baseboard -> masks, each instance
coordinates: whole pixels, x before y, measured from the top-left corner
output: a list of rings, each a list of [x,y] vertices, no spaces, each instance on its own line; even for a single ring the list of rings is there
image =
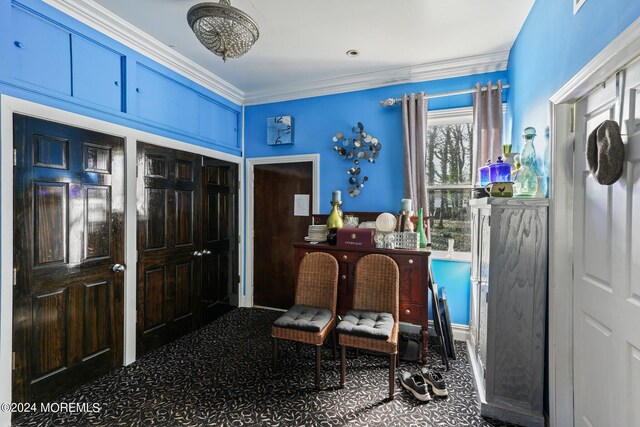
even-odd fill
[[[285,312],[288,310],[276,308],[263,306],[257,305],[253,305],[253,308],[257,308],[264,309],[281,312]]]
[[[463,341],[468,341],[469,337],[469,329],[468,325],[452,324],[452,328],[454,337],[454,340]],[[400,330],[405,332],[414,333],[419,333],[422,328],[418,325],[411,324],[400,322]],[[429,334],[435,336],[436,334],[433,323],[430,319],[429,324]]]

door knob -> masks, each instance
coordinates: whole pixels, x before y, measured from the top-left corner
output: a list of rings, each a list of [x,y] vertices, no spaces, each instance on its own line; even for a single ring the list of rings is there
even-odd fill
[[[211,251],[206,249],[202,251],[202,254],[205,255],[210,255],[211,253]]]
[[[194,251],[193,254],[194,257],[200,257],[204,254],[202,252],[198,251]]]
[[[124,272],[126,268],[125,267],[124,265],[120,264],[116,264],[112,266],[112,271],[115,272]]]

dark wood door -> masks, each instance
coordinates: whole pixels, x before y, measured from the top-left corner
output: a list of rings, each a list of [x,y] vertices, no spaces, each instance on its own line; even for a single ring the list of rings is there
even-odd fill
[[[307,234],[310,217],[294,216],[294,194],[309,194],[312,201],[312,181],[313,167],[311,162],[256,165],[254,171],[254,305],[286,309],[293,305],[295,294],[295,253],[292,243],[303,240]]]
[[[163,148],[139,142],[137,156],[138,180],[138,204],[137,208],[138,222],[137,242],[138,252],[137,317],[137,353],[142,354],[194,329],[200,324],[201,236],[199,209],[201,190],[200,184],[202,156]]]
[[[15,270],[13,342],[16,364],[13,374],[13,401],[48,401],[122,364],[123,352],[123,273],[114,271],[114,264],[123,264],[124,166],[124,142],[121,138],[14,114],[14,140],[16,152],[16,165],[14,171],[14,266]]]
[[[203,324],[213,320],[225,308],[220,305],[238,305],[237,285],[239,281],[238,270],[238,240],[237,165],[223,161],[205,158],[203,162],[202,174],[203,178],[202,217],[203,260],[202,265],[202,313]]]

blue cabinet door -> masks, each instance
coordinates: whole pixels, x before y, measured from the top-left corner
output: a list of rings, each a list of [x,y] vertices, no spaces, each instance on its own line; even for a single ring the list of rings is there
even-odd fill
[[[13,43],[12,52],[12,78],[21,82],[67,95],[71,95],[71,63],[70,36],[69,32],[16,6],[11,6]]]
[[[237,127],[238,129],[238,112],[237,112],[203,97],[199,97],[198,113],[199,115],[199,124],[198,134],[203,138],[224,145],[235,148],[239,147]]]
[[[169,127],[192,134],[197,134],[198,124],[198,96],[195,92],[172,79],[141,64],[137,64],[136,71],[136,91],[137,113],[140,117],[157,123],[165,127]]]
[[[72,50],[73,92],[74,97],[123,112],[123,88],[124,84],[123,71],[123,56],[111,50],[85,38],[74,34],[71,39]]]

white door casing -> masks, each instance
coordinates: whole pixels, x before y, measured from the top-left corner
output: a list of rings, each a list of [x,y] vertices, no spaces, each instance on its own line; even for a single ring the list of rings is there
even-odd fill
[[[573,244],[574,284],[573,300],[574,424],[581,427],[640,426],[640,107],[640,98],[636,98],[636,90],[640,90],[640,61],[626,69],[626,84],[623,73],[610,79],[576,104],[576,131],[574,163],[574,240]],[[619,181],[609,186],[600,185],[589,172],[584,155],[588,135],[605,119],[621,121],[626,153],[623,174]]]

